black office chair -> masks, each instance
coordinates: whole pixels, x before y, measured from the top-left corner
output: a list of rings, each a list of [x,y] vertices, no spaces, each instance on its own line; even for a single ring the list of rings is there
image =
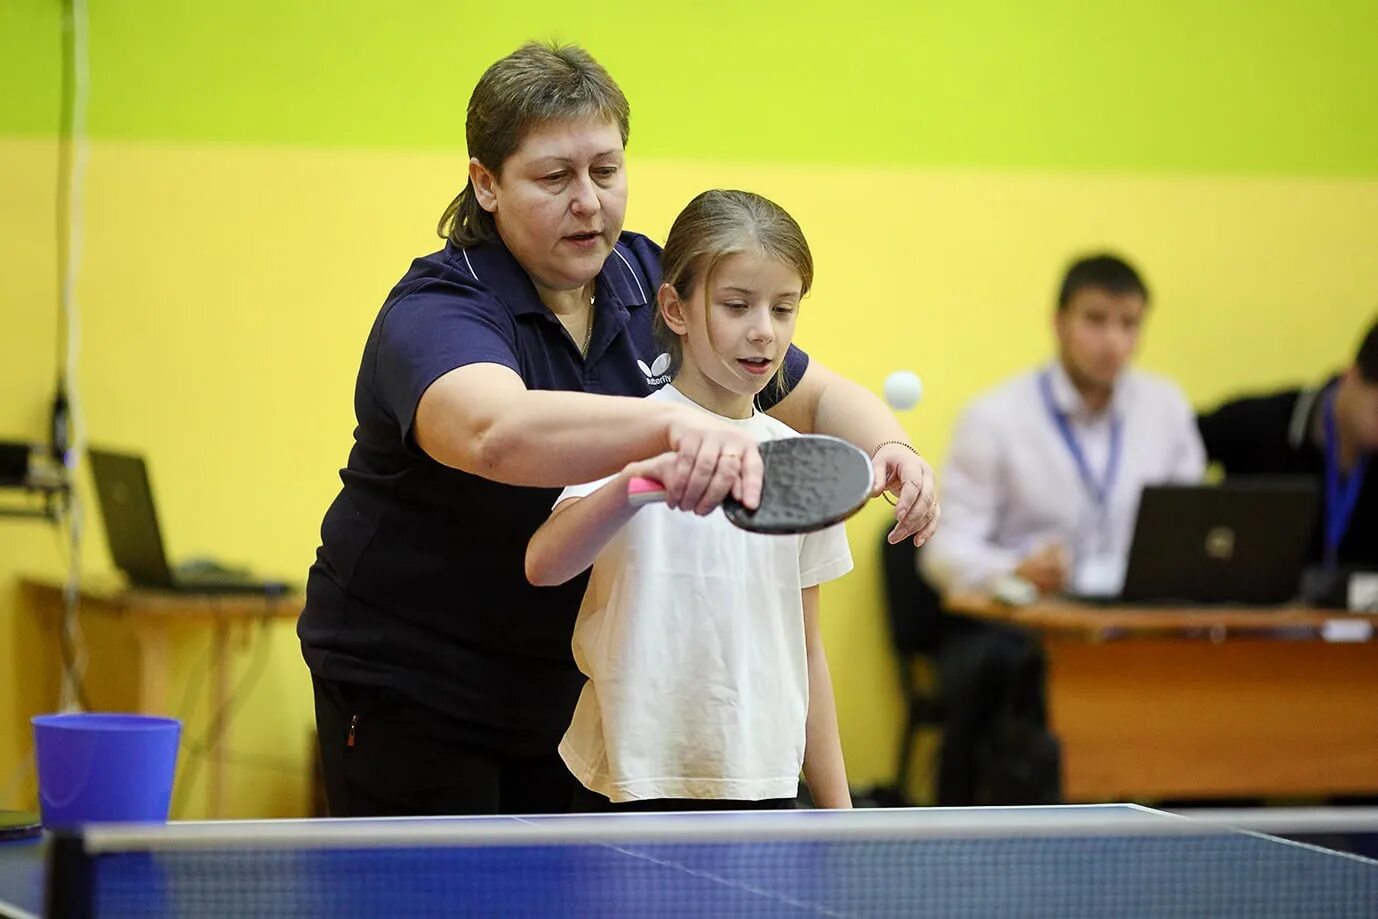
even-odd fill
[[[941,723],[942,708],[939,692],[934,686],[931,657],[936,648],[941,613],[941,598],[918,573],[916,551],[910,539],[891,545],[884,537],[892,527],[888,524],[882,532],[881,549],[888,624],[905,698],[906,713],[892,792],[897,804],[906,800],[903,791],[912,761],[916,729],[923,727],[938,727]]]

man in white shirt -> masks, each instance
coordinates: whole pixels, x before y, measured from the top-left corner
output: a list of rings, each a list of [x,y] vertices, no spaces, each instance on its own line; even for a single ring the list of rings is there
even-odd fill
[[[944,514],[943,526],[920,554],[921,571],[938,590],[988,589],[1014,575],[1041,593],[1114,594],[1121,588],[1141,491],[1146,484],[1199,481],[1204,471],[1204,452],[1190,405],[1174,382],[1129,367],[1138,345],[1149,300],[1148,290],[1130,264],[1104,253],[1075,261],[1063,280],[1053,321],[1059,352],[1047,365],[1025,372],[975,399],[959,420],[941,485]],[[945,704],[952,710],[942,770],[971,771],[971,761],[957,748],[985,730],[993,712],[1022,706],[1024,717],[1042,719],[1041,659],[1029,637],[993,626],[958,621],[939,641],[939,660]]]
[[[924,573],[942,590],[989,587],[1000,576],[1015,574],[1045,593],[1115,594],[1121,587],[1141,491],[1146,484],[1200,481],[1204,470],[1204,453],[1193,410],[1178,387],[1169,380],[1128,367],[1139,341],[1148,301],[1147,290],[1132,268],[1118,258],[1103,254],[1074,263],[1063,284],[1054,323],[1059,347],[1055,361],[1020,375],[974,400],[958,423],[942,482],[944,522],[923,556]]]

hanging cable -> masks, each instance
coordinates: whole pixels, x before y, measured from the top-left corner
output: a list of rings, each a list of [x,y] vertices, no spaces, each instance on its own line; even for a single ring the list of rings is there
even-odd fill
[[[50,446],[54,460],[62,465],[66,484],[60,513],[68,545],[62,621],[59,638],[64,663],[59,698],[59,711],[70,711],[85,707],[82,685],[86,661],[78,620],[80,553],[84,519],[83,507],[74,487],[75,469],[84,448],[84,433],[77,394],[77,366],[80,339],[77,293],[83,232],[83,186],[89,152],[86,130],[89,66],[87,48],[88,20],[85,0],[64,0],[62,20],[62,64],[56,214],[59,319],[57,341],[57,383],[51,411]]]

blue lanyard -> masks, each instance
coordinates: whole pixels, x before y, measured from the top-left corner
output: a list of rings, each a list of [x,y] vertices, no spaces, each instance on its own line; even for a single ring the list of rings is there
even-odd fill
[[[1085,455],[1065,414],[1059,410],[1053,397],[1050,373],[1045,370],[1040,377],[1039,384],[1045,406],[1051,419],[1059,432],[1077,467],[1082,480],[1098,509],[1105,512],[1118,472],[1122,439],[1122,424],[1120,417],[1112,415],[1111,421],[1109,453],[1103,478],[1098,482],[1094,476]]]
[[[1339,546],[1345,534],[1357,503],[1369,459],[1368,455],[1361,455],[1348,475],[1342,489],[1338,455],[1339,445],[1335,414],[1336,393],[1332,391],[1323,406],[1323,415],[1325,439],[1325,493],[1324,546],[1326,563],[1333,566],[1337,563]]]

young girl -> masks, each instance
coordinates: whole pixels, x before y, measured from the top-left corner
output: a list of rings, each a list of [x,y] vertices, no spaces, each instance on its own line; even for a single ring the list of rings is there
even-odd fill
[[[675,453],[628,465],[608,481],[567,488],[528,546],[525,569],[532,584],[554,586],[593,568],[573,636],[574,658],[587,679],[559,753],[583,787],[576,810],[661,810],[788,807],[796,797],[801,764],[813,801],[826,808],[850,807],[831,683],[819,631],[819,584],[850,571],[851,558],[842,526],[803,536],[762,536],[737,530],[716,507],[705,515],[687,514],[661,504],[636,508],[628,502],[628,482],[639,475],[664,480],[689,472],[675,469]],[[784,390],[783,361],[793,336],[800,302],[812,284],[812,258],[799,226],[782,208],[754,193],[715,190],[697,196],[676,219],[664,248],[657,331],[670,356],[672,382],[647,398],[693,405],[731,422],[760,441],[796,435],[795,431],[755,408],[755,397],[768,385]]]

